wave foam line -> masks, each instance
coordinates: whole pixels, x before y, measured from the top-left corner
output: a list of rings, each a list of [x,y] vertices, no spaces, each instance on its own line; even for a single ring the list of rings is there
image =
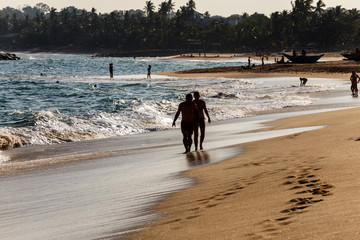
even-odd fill
[[[2,155],[2,151],[0,151],[0,163],[6,162],[10,160],[11,159],[7,157]]]

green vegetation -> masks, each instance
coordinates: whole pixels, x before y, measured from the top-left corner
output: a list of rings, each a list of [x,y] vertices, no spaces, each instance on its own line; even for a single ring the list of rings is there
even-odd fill
[[[70,7],[59,10],[40,3],[33,7],[24,7],[22,11],[7,7],[0,11],[0,47],[9,49],[58,48],[65,48],[88,51],[94,51],[102,49],[110,49],[119,51],[163,49],[204,51],[257,51],[262,50],[269,51],[295,47],[315,47],[319,49],[331,50],[358,47],[360,39],[360,12],[356,9],[347,10],[340,6],[333,8],[325,8],[325,4],[320,0],[316,3],[312,0],[295,0],[292,4],[292,10],[272,13],[269,17],[262,14],[254,14],[250,16],[246,14],[232,16],[229,18],[211,17],[209,13],[199,14],[196,10],[195,1],[189,0],[187,4],[174,13],[174,3],[170,0],[163,2],[157,8],[151,0],[147,1],[143,10],[131,11],[115,11],[105,14],[97,13],[95,9],[88,11]]]

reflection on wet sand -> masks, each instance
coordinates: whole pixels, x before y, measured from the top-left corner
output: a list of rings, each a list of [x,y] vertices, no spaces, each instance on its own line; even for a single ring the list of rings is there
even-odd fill
[[[211,157],[209,153],[207,151],[201,150],[203,151],[198,151],[187,153],[186,156],[187,162],[189,167],[201,166],[202,165],[207,164],[211,161]]]

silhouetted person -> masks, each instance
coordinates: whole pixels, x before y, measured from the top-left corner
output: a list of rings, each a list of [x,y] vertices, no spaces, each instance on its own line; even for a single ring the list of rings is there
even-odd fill
[[[306,50],[304,49],[302,49],[302,56],[306,56]]]
[[[151,78],[151,70],[152,66],[150,65],[148,65],[147,72],[147,79]]]
[[[210,125],[211,121],[206,105],[205,101],[201,100],[200,97],[200,93],[197,91],[194,92],[194,96],[195,100],[193,102],[197,105],[199,113],[199,117],[198,118],[196,122],[195,120],[194,133],[194,138],[195,152],[198,148],[198,144],[199,126],[200,128],[200,147],[201,151],[203,148],[203,144],[202,146],[205,136],[205,118],[204,113],[205,113],[208,119],[208,122]]]
[[[297,50],[293,49],[293,56],[294,56],[298,55],[296,53],[296,51]]]
[[[110,63],[109,66],[110,78],[113,78],[113,63]]]
[[[282,56],[280,62],[283,63],[285,62],[284,56]]]
[[[248,57],[248,68],[252,67],[251,66],[251,59],[252,58]]]
[[[352,74],[350,78],[351,84],[351,91],[353,96],[358,96],[358,90],[357,83],[359,82],[360,78],[353,70],[352,73]]]
[[[300,77],[300,86],[305,86],[308,80],[307,78]]]
[[[172,126],[175,126],[175,123],[181,112],[182,117],[181,126],[181,131],[183,135],[183,142],[185,149],[185,153],[191,152],[190,151],[192,143],[192,136],[194,128],[194,122],[198,115],[198,109],[196,105],[192,100],[193,100],[193,98],[191,94],[187,94],[186,97],[186,101],[179,104],[179,106],[174,118],[174,120]]]

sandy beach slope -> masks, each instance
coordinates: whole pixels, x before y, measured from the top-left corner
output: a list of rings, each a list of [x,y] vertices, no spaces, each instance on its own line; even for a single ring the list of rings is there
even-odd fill
[[[160,204],[156,210],[162,213],[164,217],[132,237],[134,239],[359,239],[360,233],[360,165],[359,140],[360,108],[349,109],[309,115],[275,121],[269,124],[275,129],[320,125],[328,126],[319,130],[245,144],[246,150],[244,154],[217,164],[187,172],[186,176],[197,179],[197,185],[177,193]]]
[[[348,109],[290,118],[268,123],[274,129],[322,125],[327,127],[319,130],[254,142],[243,145],[246,150],[244,154],[223,162],[203,168],[189,171],[184,174],[197,180],[197,185],[173,195],[160,204],[155,210],[163,214],[163,218],[147,226],[144,230],[133,235],[131,239],[300,239],[360,239],[360,193],[359,189],[360,185],[360,159],[359,146],[360,132],[358,132],[360,108]],[[349,79],[350,71],[360,71],[358,63],[346,61],[328,61],[315,64],[278,64],[259,66],[246,71],[240,67],[182,71],[163,74],[178,77],[231,77],[235,78],[289,76]]]

